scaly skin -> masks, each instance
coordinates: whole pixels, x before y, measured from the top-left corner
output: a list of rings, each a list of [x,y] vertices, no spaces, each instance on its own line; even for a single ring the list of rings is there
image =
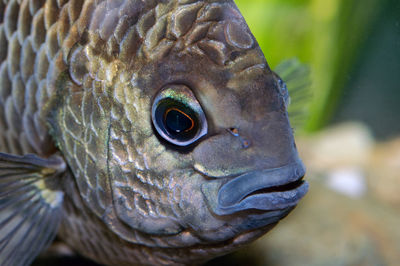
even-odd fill
[[[216,215],[203,193],[213,195],[213,187],[205,191],[203,185],[210,178],[219,178],[223,184],[232,176],[255,170],[276,168],[293,163],[298,160],[282,94],[277,87],[277,76],[270,70],[258,45],[233,1],[161,0],[110,0],[106,1],[76,0],[7,0],[0,2],[0,48],[0,129],[0,152],[19,154],[34,153],[44,157],[61,152],[71,171],[60,183],[65,194],[65,215],[59,234],[65,242],[82,254],[100,263],[118,265],[147,264],[182,264],[200,262],[235,249],[262,235],[288,213],[292,208],[268,212],[248,211],[222,216]],[[184,84],[192,90],[202,105],[209,124],[209,135],[194,146],[184,151],[167,145],[155,134],[151,119],[152,101],[159,90],[169,84]],[[231,128],[239,128],[240,138],[233,136],[226,131]]]

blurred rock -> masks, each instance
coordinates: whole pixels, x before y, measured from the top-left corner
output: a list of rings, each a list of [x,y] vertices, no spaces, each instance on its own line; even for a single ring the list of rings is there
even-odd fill
[[[369,164],[367,168],[369,188],[374,195],[379,199],[387,203],[392,205],[398,209],[400,215],[400,137],[391,141],[377,145],[372,154]]]
[[[369,162],[374,145],[374,141],[371,132],[367,127],[360,123],[351,122],[337,125],[327,129],[309,137],[301,138],[297,140],[301,157],[307,167],[307,178],[315,178],[322,179],[325,184],[332,189],[345,195],[353,197],[362,197],[367,191],[367,187],[365,169]]]
[[[373,148],[374,142],[371,132],[367,127],[360,123],[355,123],[351,122],[337,125],[320,132],[309,137],[301,138],[296,140],[298,144],[300,154],[306,165],[309,171],[316,172],[326,172],[331,170],[335,170],[339,168],[356,167],[363,167],[368,163],[371,152]]]
[[[359,167],[349,167],[345,168],[339,168],[335,170],[330,171],[327,176],[326,185],[330,188],[341,193],[350,197],[354,197],[355,198],[363,196],[367,191],[367,186],[363,169]]]
[[[323,182],[332,189],[345,195],[355,197],[361,197],[367,192],[367,188],[377,199],[392,205],[400,210],[400,138],[383,143],[375,143],[370,131],[367,127],[359,123],[345,123],[334,126],[309,137],[301,138],[297,140],[301,156],[307,168],[307,178],[311,179],[315,178]]]

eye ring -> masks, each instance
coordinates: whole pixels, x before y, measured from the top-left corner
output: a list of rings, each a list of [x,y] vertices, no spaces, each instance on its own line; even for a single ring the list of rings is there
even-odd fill
[[[171,143],[178,146],[187,146],[195,142],[202,137],[207,134],[208,129],[206,117],[198,101],[192,91],[186,85],[168,85],[159,92],[153,101],[152,110],[152,121],[157,132],[162,138]]]

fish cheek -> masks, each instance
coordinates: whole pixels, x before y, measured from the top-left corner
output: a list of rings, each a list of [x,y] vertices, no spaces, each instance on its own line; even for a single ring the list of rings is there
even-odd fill
[[[127,91],[122,86],[117,88],[126,92],[120,94],[125,96],[117,97],[113,105],[111,120],[109,150],[110,181],[114,200],[115,215],[133,230],[138,230],[152,235],[167,236],[179,234],[190,221],[196,218],[184,218],[196,212],[195,206],[202,208],[198,205],[192,204],[200,201],[201,193],[193,193],[197,184],[191,176],[192,171],[190,154],[184,154],[177,151],[171,146],[166,147],[151,125],[149,106],[153,103],[148,96],[148,91],[142,88],[143,84],[149,85],[142,74],[137,83]],[[183,185],[188,188],[187,198],[181,195]],[[122,231],[124,226],[113,226],[114,230]],[[191,197],[197,195],[195,200]]]
[[[196,235],[207,241],[213,240],[214,241],[229,238],[230,234],[227,234],[224,228],[229,223],[222,217],[216,217],[211,210],[205,199],[201,189],[202,185],[207,182],[201,174],[188,170],[182,170],[175,173],[171,183],[174,184],[170,191],[173,202],[174,209],[180,221],[185,227],[195,231]],[[216,237],[215,235],[217,231],[221,233],[221,237]]]
[[[235,239],[243,232],[254,228],[250,227],[256,223],[264,225],[270,224],[271,220],[266,220],[256,215],[253,217],[248,215],[248,213],[237,213],[233,215],[218,215],[213,212],[213,207],[217,202],[210,202],[213,197],[205,198],[206,189],[210,188],[213,190],[213,186],[208,186],[210,181],[208,178],[207,180],[200,174],[196,173],[189,175],[185,174],[180,176],[184,176],[183,183],[174,188],[175,193],[179,193],[180,196],[174,203],[179,214],[178,218],[185,227],[190,229],[190,231],[194,231],[196,236],[201,239],[202,243],[205,243],[211,247],[214,244],[219,244],[224,241]],[[216,184],[214,187],[216,191],[208,191],[212,194],[219,190],[220,184]],[[247,238],[241,238],[245,244]],[[262,228],[259,234],[265,230]]]

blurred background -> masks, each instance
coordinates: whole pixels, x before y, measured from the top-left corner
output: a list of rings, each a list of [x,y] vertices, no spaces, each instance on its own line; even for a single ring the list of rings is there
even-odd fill
[[[300,106],[306,110],[299,122],[294,116],[296,139],[300,154],[307,167],[307,179],[310,183],[310,191],[293,212],[270,232],[247,248],[230,255],[210,261],[207,265],[344,265],[400,265],[400,1],[396,0],[235,0],[257,39],[272,69],[277,69],[282,61],[295,58],[309,66],[311,86],[295,93],[312,97],[293,97],[293,108]],[[289,92],[291,87],[288,81]]]

